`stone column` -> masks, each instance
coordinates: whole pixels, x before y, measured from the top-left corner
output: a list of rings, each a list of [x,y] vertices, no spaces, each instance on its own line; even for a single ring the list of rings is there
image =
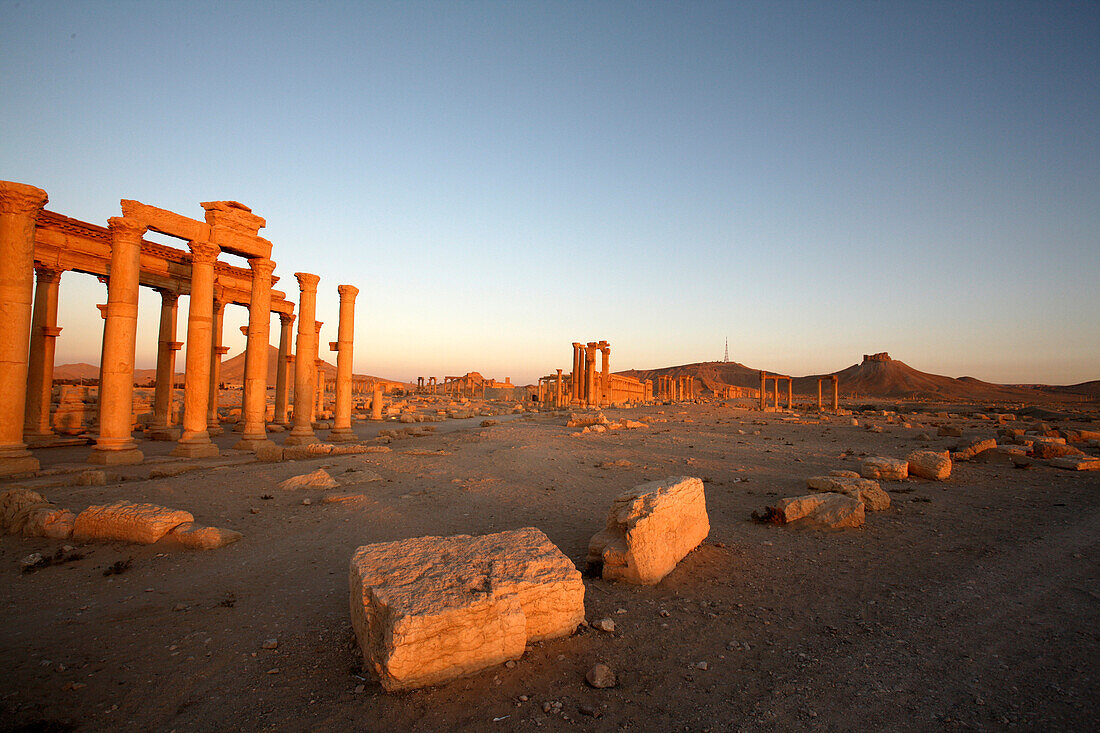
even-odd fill
[[[774,385],[774,400],[773,405],[777,412],[779,408],[779,378],[777,377],[773,379]]]
[[[383,418],[383,393],[382,386],[379,382],[375,382],[372,393],[371,412],[371,421],[381,421]]]
[[[356,436],[351,426],[352,396],[352,372],[354,329],[354,315],[355,299],[359,291],[356,287],[349,285],[339,285],[338,289],[340,300],[337,349],[337,370],[335,390],[334,423],[329,435],[329,441],[343,442],[355,440]]]
[[[239,450],[255,450],[262,446],[273,445],[266,435],[267,376],[270,335],[272,274],[276,263],[266,258],[250,258],[249,263],[252,273],[247,349],[247,371],[244,377],[244,388],[242,410],[245,425],[242,437],[233,448]]]
[[[0,321],[4,325],[0,337],[0,465],[0,476],[37,471],[40,463],[31,454],[23,440],[26,404],[34,264],[33,258],[35,222],[39,212],[48,200],[46,192],[36,187],[2,180],[0,184]]]
[[[836,412],[839,410],[838,387],[838,377],[834,375],[832,378],[832,387],[833,389],[832,406],[833,411]]]
[[[760,371],[759,408],[762,412],[765,408],[766,392],[766,374],[764,371]]]
[[[99,399],[99,434],[88,462],[100,464],[134,464],[142,462],[144,456],[137,448],[132,436],[133,424],[133,382],[138,304],[141,241],[146,227],[121,217],[114,217],[109,220],[111,239],[111,258],[106,321],[103,336],[103,359]]]
[[[793,379],[788,377],[786,381],[788,385],[787,396],[787,406],[789,410],[793,409]]]
[[[595,358],[596,344],[588,344],[585,350],[585,405],[590,407],[598,405],[598,400],[596,380]]]
[[[281,326],[276,378],[275,408],[274,423],[286,426],[288,423],[289,402],[288,397],[288,374],[292,357],[290,351],[292,327],[296,317],[294,314],[279,313]]]
[[[557,375],[554,404],[555,408],[560,408],[562,405],[563,391],[563,370],[559,368],[560,369],[556,369]]]
[[[817,408],[818,412],[822,412],[822,380],[820,377],[817,381]]]
[[[208,394],[207,417],[207,432],[209,436],[219,435],[223,433],[219,415],[220,383],[220,369],[223,356],[227,354],[229,349],[222,345],[225,302],[222,296],[218,295],[220,288],[216,288],[212,307],[213,319],[210,359],[210,388]]]
[[[326,385],[326,376],[323,367],[323,361],[320,357],[320,334],[323,322],[315,321],[315,342],[313,366],[315,374],[314,378],[315,390],[315,400],[311,412],[311,422],[318,420],[318,413],[323,412],[324,408]]]
[[[55,341],[61,330],[57,325],[58,288],[62,270],[35,265],[37,283],[35,287],[26,391],[26,401],[24,431],[24,439],[34,442],[48,440],[54,436],[50,422],[50,409],[52,394],[54,363]]]
[[[610,347],[601,347],[602,360],[601,385],[601,405],[606,406],[610,405],[611,401],[610,382],[610,367],[609,369]]]
[[[172,406],[175,357],[175,351],[179,346],[176,341],[177,314],[178,308],[178,293],[167,289],[157,288],[162,300],[161,306],[158,341],[158,349],[152,422],[146,436],[151,439],[158,440],[178,439],[178,435],[173,438],[167,435],[168,429],[172,424]]]
[[[584,360],[583,355],[584,344],[573,341],[573,378],[570,385],[570,402],[575,405],[581,403],[581,396],[584,392]]]
[[[191,252],[191,286],[188,317],[184,401],[183,433],[172,455],[186,457],[206,457],[218,455],[218,447],[211,442],[207,429],[209,394],[211,383],[211,358],[213,338],[213,316],[215,277],[215,262],[220,252],[219,246],[211,243],[192,241],[188,243]]]
[[[316,295],[319,276],[308,273],[294,273],[300,285],[300,296],[298,312],[298,327],[296,345],[294,386],[294,407],[293,428],[283,444],[290,445],[306,445],[319,442],[313,432],[311,420],[314,400],[314,372],[313,365],[316,359],[317,338],[315,328]]]

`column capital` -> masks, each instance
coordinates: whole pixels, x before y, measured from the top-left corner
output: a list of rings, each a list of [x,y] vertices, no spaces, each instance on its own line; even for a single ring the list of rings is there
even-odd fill
[[[108,219],[108,226],[113,240],[118,238],[135,239],[139,242],[147,230],[147,226],[130,219],[123,217],[112,217]]]
[[[43,333],[47,338],[51,338],[58,337],[62,331],[62,327],[52,326],[43,326]]]
[[[59,282],[61,275],[65,270],[61,267],[39,263],[35,263],[34,268],[37,282],[42,283],[54,283]]]
[[[315,321],[314,323],[315,331],[319,332],[323,325],[323,322],[319,321]]]
[[[584,348],[584,344],[579,342],[573,342],[572,345],[574,349]]]
[[[191,252],[193,264],[213,264],[216,260],[221,251],[220,247],[213,243],[197,241],[189,241],[188,246]]]
[[[267,258],[259,257],[248,259],[248,264],[252,271],[254,276],[258,276],[264,278],[270,278],[275,267],[275,262]]]
[[[345,284],[346,285],[338,285],[338,291],[340,296],[341,302],[353,301],[359,292],[358,288],[354,286]]]
[[[101,318],[105,320],[107,316],[107,312],[108,306],[107,304],[97,304],[96,307],[100,310]]]
[[[165,288],[154,288],[155,291],[159,293],[162,299],[162,306],[175,305],[179,297],[179,293],[175,291]]]
[[[0,214],[35,215],[41,210],[48,201],[48,197],[45,191],[31,185],[5,181],[0,181]]]
[[[247,337],[249,334],[249,328],[247,325],[239,326],[241,334]]]
[[[294,273],[302,292],[316,292],[317,287],[320,279],[318,275],[302,272]]]
[[[289,327],[294,323],[296,319],[296,315],[292,313],[279,313],[280,320],[282,325]]]

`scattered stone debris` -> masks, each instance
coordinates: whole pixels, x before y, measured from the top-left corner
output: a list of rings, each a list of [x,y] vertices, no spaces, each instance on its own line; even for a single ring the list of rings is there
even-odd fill
[[[103,575],[107,577],[124,573],[132,566],[133,558],[127,558],[129,559],[116,561],[110,565],[103,571]]]
[[[948,451],[917,450],[909,454],[907,458],[909,473],[914,476],[932,480],[943,481],[950,477],[952,466],[952,462]]]
[[[807,483],[809,490],[820,492],[828,492],[844,494],[863,502],[867,511],[884,511],[890,508],[890,496],[881,487],[878,482],[871,479],[855,477],[819,476],[808,478]]]
[[[153,544],[182,524],[195,522],[191,512],[172,509],[150,504],[140,504],[122,500],[106,505],[92,505],[77,515],[72,534],[75,540],[117,540],[139,544]]]
[[[616,626],[614,621],[609,618],[602,618],[592,623],[591,626],[597,630],[610,633],[615,631]]]
[[[905,480],[908,476],[908,462],[904,460],[877,456],[865,458],[862,462],[860,468],[861,477],[879,480]]]
[[[617,678],[615,674],[608,665],[601,663],[597,663],[591,667],[585,675],[585,679],[588,684],[594,688],[601,689],[615,687],[617,684]]]
[[[339,483],[329,474],[323,468],[320,468],[308,474],[304,474],[292,477],[285,480],[278,485],[280,489],[287,490],[312,489],[329,489],[338,487]]]
[[[676,564],[703,541],[710,531],[702,479],[682,476],[643,484],[622,494],[615,499],[607,516],[606,527],[590,540],[587,561],[589,572],[601,574],[604,579],[617,580],[641,584],[656,584],[675,568]]]
[[[775,506],[766,507],[762,513],[753,512],[753,520],[763,523],[788,524],[801,520],[809,524],[832,528],[855,528],[863,525],[865,517],[865,509],[862,501],[843,494],[835,493],[820,493],[805,496],[781,499]]]

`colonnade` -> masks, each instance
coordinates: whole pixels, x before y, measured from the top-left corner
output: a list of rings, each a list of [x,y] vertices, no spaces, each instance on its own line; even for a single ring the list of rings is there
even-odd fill
[[[766,371],[760,371],[760,390],[759,397],[761,410],[766,409],[767,393],[767,382],[771,380],[774,384],[774,409],[779,410],[779,382],[785,380],[787,383],[787,409],[793,409],[793,390],[792,377],[785,375],[768,374]]]
[[[832,384],[832,403],[831,408],[833,412],[839,411],[839,403],[838,384],[839,380],[837,375],[831,375],[826,377],[819,377],[817,380],[817,408],[819,412],[823,411],[822,398],[822,381],[829,380]]]
[[[671,401],[695,399],[694,377],[689,375],[658,375],[656,391],[658,398]]]
[[[421,376],[417,378],[417,386],[416,390],[418,394],[437,394],[439,390],[439,384],[436,377],[432,376],[427,378]]]
[[[220,431],[217,406],[221,358],[228,350],[221,344],[225,304],[241,304],[249,309],[241,417],[243,432],[234,448],[251,451],[272,443],[267,437],[267,375],[271,312],[279,312],[281,327],[276,373],[274,422],[287,424],[291,373],[295,382],[295,428],[288,437],[289,444],[315,441],[308,422],[303,431],[301,418],[310,418],[316,371],[299,367],[317,363],[317,324],[314,319],[317,276],[298,272],[303,304],[309,299],[309,314],[298,320],[298,353],[310,357],[296,361],[289,349],[295,314],[281,292],[273,291],[275,263],[270,259],[271,243],[257,235],[266,222],[238,202],[204,202],[205,222],[130,200],[122,200],[123,216],[110,218],[106,228],[45,211],[46,191],[23,184],[0,181],[0,315],[5,326],[0,348],[0,476],[37,471],[39,465],[26,443],[48,443],[54,436],[50,424],[55,340],[62,330],[56,325],[60,275],[67,270],[94,274],[108,284],[107,304],[99,306],[104,322],[100,374],[97,435],[88,462],[100,464],[140,463],[144,457],[133,437],[133,398],[139,287],[154,287],[161,296],[155,388],[147,438],[178,439],[173,455],[188,457],[215,456],[219,451],[209,438]],[[350,440],[352,342],[355,288],[347,284],[339,288],[341,300],[336,389],[335,440]],[[182,425],[175,428],[172,410],[177,340],[178,297],[189,295]],[[151,230],[186,241],[187,252],[144,241],[144,234]],[[218,261],[222,252],[246,258],[248,270]]]
[[[610,347],[607,341],[585,343],[573,342],[573,367],[571,385],[570,403],[577,406],[590,407],[607,406],[610,395],[609,390],[610,376],[609,363]],[[602,371],[596,372],[596,351],[602,353]]]

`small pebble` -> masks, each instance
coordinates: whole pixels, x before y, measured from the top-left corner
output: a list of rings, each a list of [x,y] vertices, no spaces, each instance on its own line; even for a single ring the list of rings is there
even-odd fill
[[[516,667],[516,662],[513,660],[509,660],[505,662],[505,667],[509,669],[512,669]]]
[[[359,694],[359,693],[363,693],[365,690],[365,685],[361,684],[358,684],[354,689],[354,693]]]
[[[710,667],[706,661],[700,661],[693,666],[697,669],[705,671]]]
[[[270,638],[265,640],[262,644],[262,649],[277,649],[279,641],[275,638]]]
[[[601,631],[610,633],[615,631],[615,624],[613,620],[609,618],[602,618],[592,623],[593,628]]]
[[[589,685],[597,689],[613,687],[617,684],[617,679],[615,673],[606,665],[602,663],[596,663],[587,673],[585,678]]]

